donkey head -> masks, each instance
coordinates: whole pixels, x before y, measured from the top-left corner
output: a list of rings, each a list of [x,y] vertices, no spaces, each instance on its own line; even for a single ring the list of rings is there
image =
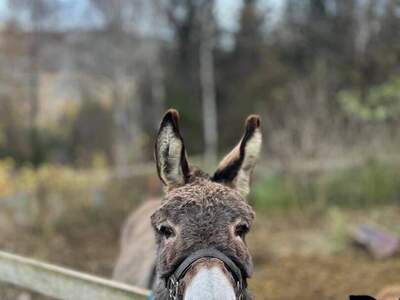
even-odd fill
[[[245,241],[245,237],[251,226],[255,214],[245,199],[249,191],[250,179],[260,151],[262,141],[259,117],[254,115],[248,117],[244,135],[239,143],[222,161],[213,176],[209,176],[197,169],[190,167],[187,158],[183,139],[179,130],[179,113],[171,108],[165,115],[161,123],[156,142],[155,152],[158,174],[165,187],[165,196],[161,206],[151,217],[152,224],[155,231],[157,246],[157,280],[155,288],[155,299],[182,299],[186,300],[207,299],[251,299],[247,290],[246,279],[251,275],[253,267],[251,257]]]

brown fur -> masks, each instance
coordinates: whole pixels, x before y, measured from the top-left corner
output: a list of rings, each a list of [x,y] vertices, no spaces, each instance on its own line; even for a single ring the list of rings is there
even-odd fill
[[[156,269],[154,290],[155,300],[168,299],[167,280],[181,262],[194,251],[206,248],[214,248],[222,252],[235,262],[245,277],[251,276],[253,269],[252,259],[244,239],[244,234],[238,234],[238,226],[244,225],[250,228],[255,215],[244,197],[248,192],[251,174],[255,166],[261,145],[260,119],[256,116],[250,116],[246,122],[245,134],[237,147],[221,163],[216,173],[212,177],[189,166],[182,137],[179,131],[178,120],[179,114],[174,110],[168,110],[161,123],[155,148],[157,167],[160,179],[166,186],[166,193],[162,202],[149,202],[130,217],[123,231],[121,245],[121,251],[114,274],[116,279],[136,285],[145,286],[151,277],[152,267],[155,261]],[[230,275],[220,260],[208,259],[197,262],[185,276],[178,296],[183,297],[184,288],[203,264],[212,264],[222,269],[224,273]],[[156,241],[151,242],[149,221],[150,215]],[[161,229],[168,227],[171,234],[166,235]],[[251,298],[246,290],[246,300]]]
[[[148,200],[137,210],[130,215],[123,227],[120,246],[121,248],[120,254],[114,270],[113,278],[119,281],[145,288],[149,288],[149,285],[155,264],[156,245],[155,243],[153,230],[151,230],[150,217],[161,204],[161,200]]]

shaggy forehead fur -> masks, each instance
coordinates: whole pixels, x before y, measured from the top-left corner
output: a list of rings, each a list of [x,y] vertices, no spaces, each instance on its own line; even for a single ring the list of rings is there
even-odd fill
[[[189,183],[181,187],[176,188],[166,194],[163,204],[153,216],[153,222],[161,222],[167,219],[178,226],[185,219],[189,218],[193,221],[201,216],[206,221],[210,221],[209,218],[218,219],[222,213],[224,222],[231,222],[238,218],[240,218],[249,223],[251,223],[254,217],[254,212],[250,206],[237,191],[222,184],[210,181],[206,176],[197,176]],[[209,215],[206,213],[209,208],[214,213]],[[210,224],[210,226],[216,226],[216,224]]]

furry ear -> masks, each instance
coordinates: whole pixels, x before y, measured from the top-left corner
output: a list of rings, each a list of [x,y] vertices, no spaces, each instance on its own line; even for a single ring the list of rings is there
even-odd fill
[[[259,156],[262,143],[262,136],[260,126],[260,119],[258,115],[250,115],[246,121],[246,126],[244,135],[238,145],[222,160],[212,178],[213,181],[220,182],[237,189],[244,198],[249,193],[251,176]]]
[[[158,174],[161,180],[168,190],[186,183],[190,174],[189,165],[187,161],[184,143],[179,130],[179,113],[174,109],[169,109],[165,114],[160,125],[155,146],[155,155]]]

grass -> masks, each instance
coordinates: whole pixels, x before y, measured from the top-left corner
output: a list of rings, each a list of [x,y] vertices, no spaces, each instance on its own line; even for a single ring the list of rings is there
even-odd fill
[[[255,183],[252,196],[252,202],[257,210],[264,211],[275,209],[306,208],[311,207],[321,208],[335,206],[343,207],[360,208],[377,205],[394,204],[400,204],[400,166],[389,163],[372,160],[361,166],[353,167],[330,173],[314,175],[280,175],[268,176]]]

